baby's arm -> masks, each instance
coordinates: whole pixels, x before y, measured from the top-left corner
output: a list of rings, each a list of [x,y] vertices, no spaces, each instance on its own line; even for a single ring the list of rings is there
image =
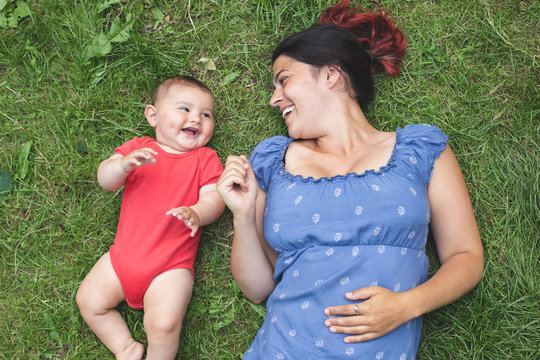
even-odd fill
[[[202,187],[199,192],[199,199],[198,203],[190,207],[180,207],[169,210],[165,215],[171,215],[176,217],[184,222],[188,228],[192,230],[191,237],[195,236],[200,226],[205,226],[217,220],[224,210],[225,205],[221,197],[216,190],[216,184],[210,184]]]
[[[115,154],[100,163],[97,175],[98,182],[103,189],[110,191],[114,191],[123,186],[127,177],[131,171],[143,165],[156,163],[156,161],[153,155],[157,155],[156,151],[150,148],[141,148],[133,151],[125,156],[119,154]]]

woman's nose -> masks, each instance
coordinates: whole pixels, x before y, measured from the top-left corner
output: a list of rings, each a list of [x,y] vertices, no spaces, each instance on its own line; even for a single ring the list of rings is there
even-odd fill
[[[278,106],[280,101],[282,100],[282,95],[281,90],[277,89],[275,89],[272,96],[271,97],[269,102],[271,106]]]

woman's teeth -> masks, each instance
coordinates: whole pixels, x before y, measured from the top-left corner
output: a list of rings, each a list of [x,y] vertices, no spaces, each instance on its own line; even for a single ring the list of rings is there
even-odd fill
[[[291,112],[292,112],[295,107],[296,106],[292,105],[288,107],[283,110],[282,115],[284,118]]]

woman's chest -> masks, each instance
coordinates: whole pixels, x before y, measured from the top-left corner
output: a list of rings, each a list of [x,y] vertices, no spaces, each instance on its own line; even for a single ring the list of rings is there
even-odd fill
[[[409,234],[427,226],[429,222],[429,205],[426,188],[409,176],[394,176],[391,172],[361,176],[349,175],[343,177],[342,181],[293,181],[281,181],[272,183],[267,194],[263,222],[263,226],[266,239],[273,247],[288,249],[294,247],[307,246],[312,243],[327,245],[348,245],[359,242],[368,244],[387,243],[401,234]]]

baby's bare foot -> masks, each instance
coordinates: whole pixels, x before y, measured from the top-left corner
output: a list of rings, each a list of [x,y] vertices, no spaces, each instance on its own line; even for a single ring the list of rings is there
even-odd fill
[[[138,344],[135,340],[131,340],[133,341],[120,353],[116,355],[116,359],[119,360],[142,360],[144,353],[145,350],[143,345],[139,343]]]

